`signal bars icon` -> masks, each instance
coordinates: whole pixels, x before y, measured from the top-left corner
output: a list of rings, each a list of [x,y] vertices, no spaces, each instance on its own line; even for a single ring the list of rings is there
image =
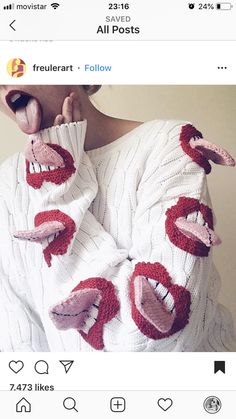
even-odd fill
[[[14,9],[14,4],[13,3],[8,5],[7,5],[2,8],[5,10],[10,10]]]

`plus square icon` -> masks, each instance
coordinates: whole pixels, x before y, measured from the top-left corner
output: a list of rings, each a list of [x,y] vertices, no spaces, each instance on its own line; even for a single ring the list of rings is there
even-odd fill
[[[110,408],[112,412],[124,412],[126,407],[126,402],[124,398],[122,397],[115,397],[110,400]]]

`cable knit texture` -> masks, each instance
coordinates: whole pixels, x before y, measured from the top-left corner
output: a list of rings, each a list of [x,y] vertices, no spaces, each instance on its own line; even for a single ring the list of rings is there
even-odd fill
[[[217,303],[220,281],[212,260],[212,247],[220,242],[215,231],[215,219],[206,183],[206,173],[210,173],[209,154],[214,149],[214,162],[234,166],[234,161],[225,150],[203,141],[202,134],[187,122],[154,120],[143,124],[112,143],[84,153],[86,121],[53,127],[39,132],[36,139],[29,138],[25,153],[16,154],[1,165],[0,189],[1,254],[0,273],[0,351],[91,351],[95,350],[114,351],[232,351],[236,349],[232,320],[228,311]],[[60,163],[59,167],[47,166],[54,162]]]

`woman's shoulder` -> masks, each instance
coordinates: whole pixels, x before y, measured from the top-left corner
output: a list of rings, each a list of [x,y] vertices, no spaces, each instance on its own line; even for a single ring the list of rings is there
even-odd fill
[[[182,139],[183,133],[187,130],[191,136],[201,136],[201,133],[195,128],[191,122],[182,120],[157,119],[153,119],[139,124],[133,129],[127,133],[127,137],[134,137],[140,138],[142,146],[143,142],[146,146],[156,147],[154,146],[160,147],[162,142],[164,144],[177,142]]]
[[[176,152],[177,148],[184,152],[184,144],[189,142],[193,138],[202,138],[201,132],[197,130],[191,122],[182,120],[155,119],[150,121],[145,122],[133,131],[139,139],[140,148],[143,152],[143,156],[154,158],[164,158],[164,156],[171,153],[171,151]]]
[[[139,130],[144,131],[151,133],[151,132],[155,133],[155,131],[159,132],[163,132],[170,133],[175,129],[177,130],[186,125],[192,125],[192,123],[188,121],[184,120],[172,119],[161,119],[155,118],[157,119],[153,119],[141,122],[142,121],[128,120],[122,120],[122,127],[125,135],[126,134],[131,134]]]
[[[193,124],[191,122],[183,120],[165,119],[155,119],[143,123],[140,127],[145,132],[146,132],[150,139],[155,139],[157,135],[158,136],[164,136],[168,139],[172,139],[180,137],[181,133],[184,128],[184,127],[189,126],[193,127]]]
[[[87,154],[92,158],[96,157],[103,158],[116,151],[121,151],[125,152],[130,149],[140,150],[143,158],[148,156],[149,152],[156,148],[159,150],[169,139],[175,141],[180,134],[183,127],[191,123],[179,120],[171,120],[155,119],[143,122],[127,121],[126,122],[122,129],[123,133],[115,140],[105,145],[98,148],[87,151]]]

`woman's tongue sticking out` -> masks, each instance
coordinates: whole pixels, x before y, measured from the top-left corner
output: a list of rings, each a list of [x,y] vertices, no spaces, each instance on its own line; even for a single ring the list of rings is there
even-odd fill
[[[19,107],[15,112],[17,124],[22,131],[27,134],[33,134],[39,131],[40,129],[42,117],[42,112],[41,107],[37,99],[32,97],[31,97],[25,106]]]

